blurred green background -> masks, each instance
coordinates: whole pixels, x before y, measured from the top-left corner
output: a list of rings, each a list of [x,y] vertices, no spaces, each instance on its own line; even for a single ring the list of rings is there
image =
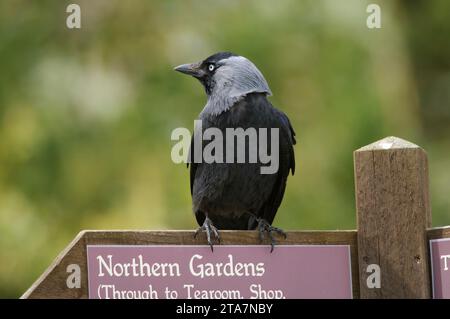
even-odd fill
[[[188,169],[170,161],[171,131],[179,126],[191,128],[206,100],[200,83],[172,71],[173,66],[202,59],[218,51],[229,50],[248,57],[262,70],[274,93],[270,101],[289,115],[298,136],[296,151],[298,171],[288,182],[287,193],[275,221],[276,225],[286,229],[355,229],[354,189],[352,151],[386,136],[395,135],[419,144],[427,150],[430,163],[430,182],[434,225],[450,225],[450,0],[375,1],[382,7],[382,29],[369,30],[366,26],[368,1],[355,0],[225,1],[158,1],[118,0],[52,1],[0,0],[0,297],[19,297],[81,229],[193,229],[196,225],[191,210]],[[79,31],[66,29],[66,6],[71,2],[81,4],[82,27]]]

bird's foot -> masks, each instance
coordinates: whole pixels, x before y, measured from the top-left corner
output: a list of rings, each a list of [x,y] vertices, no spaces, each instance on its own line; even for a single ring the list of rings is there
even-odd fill
[[[211,248],[211,251],[213,251],[213,244],[212,237],[216,237],[215,238],[218,244],[221,240],[218,230],[213,224],[211,220],[207,217],[206,217],[202,226],[197,229],[194,235],[194,238],[196,238],[198,234],[202,231],[206,233],[207,241]]]
[[[258,224],[257,228],[259,232],[259,236],[261,243],[264,241],[265,233],[266,231],[271,241],[271,253],[273,252],[275,244],[277,244],[276,239],[275,241],[274,233],[281,235],[286,239],[287,238],[287,234],[281,229],[276,227],[274,227],[268,223],[265,219],[261,218],[258,219]]]

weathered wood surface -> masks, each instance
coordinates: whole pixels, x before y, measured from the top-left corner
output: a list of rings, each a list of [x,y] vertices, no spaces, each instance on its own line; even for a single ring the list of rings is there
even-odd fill
[[[358,232],[358,243],[360,290],[360,298],[430,298],[431,292],[428,245],[426,229],[431,226],[431,216],[428,191],[428,173],[427,156],[423,149],[411,143],[395,137],[389,137],[362,148],[354,152],[356,200]],[[366,282],[368,275],[366,267],[371,264],[378,264],[381,269],[381,288],[375,288],[369,289]]]
[[[450,238],[450,226],[444,226],[446,227],[441,227],[431,228],[427,230],[427,235],[429,240],[435,239],[446,238]]]
[[[87,266],[86,245],[106,245],[110,244],[121,245],[152,245],[156,244],[173,245],[190,245],[197,244],[202,245],[206,243],[205,236],[200,234],[195,240],[193,231],[82,231],[74,240],[56,259],[46,271],[21,298],[88,298]],[[343,244],[350,245],[351,251],[353,295],[357,299],[359,295],[359,287],[357,261],[356,231],[289,231],[286,239],[279,239],[279,245],[306,244]],[[254,231],[221,231],[222,245],[230,244],[255,245],[260,244],[258,233]],[[66,285],[67,274],[66,269],[69,264],[78,264],[81,269],[81,288],[68,289]]]

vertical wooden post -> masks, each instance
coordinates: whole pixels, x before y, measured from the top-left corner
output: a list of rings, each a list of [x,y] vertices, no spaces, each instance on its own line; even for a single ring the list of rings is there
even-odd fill
[[[428,246],[425,229],[431,226],[431,216],[428,189],[428,170],[427,157],[425,151],[416,145],[404,140],[394,137],[389,137],[364,147],[354,152],[354,160],[358,233],[358,251],[360,282],[360,298],[430,298],[431,292],[428,258]],[[377,264],[380,270],[380,288],[374,287],[373,283],[377,281]]]

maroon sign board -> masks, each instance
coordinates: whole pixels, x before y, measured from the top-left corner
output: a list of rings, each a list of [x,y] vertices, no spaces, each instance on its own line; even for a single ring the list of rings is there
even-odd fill
[[[225,245],[215,246],[213,253],[209,246],[199,245],[87,245],[87,256],[89,299],[125,299],[130,298],[161,299],[165,298],[210,299],[232,298],[237,299],[334,298],[352,298],[352,277],[349,245],[279,245],[270,253],[270,246],[262,245]]]
[[[438,299],[450,299],[450,238],[442,238],[438,239],[430,240],[430,252],[431,262],[433,293],[433,298]]]

